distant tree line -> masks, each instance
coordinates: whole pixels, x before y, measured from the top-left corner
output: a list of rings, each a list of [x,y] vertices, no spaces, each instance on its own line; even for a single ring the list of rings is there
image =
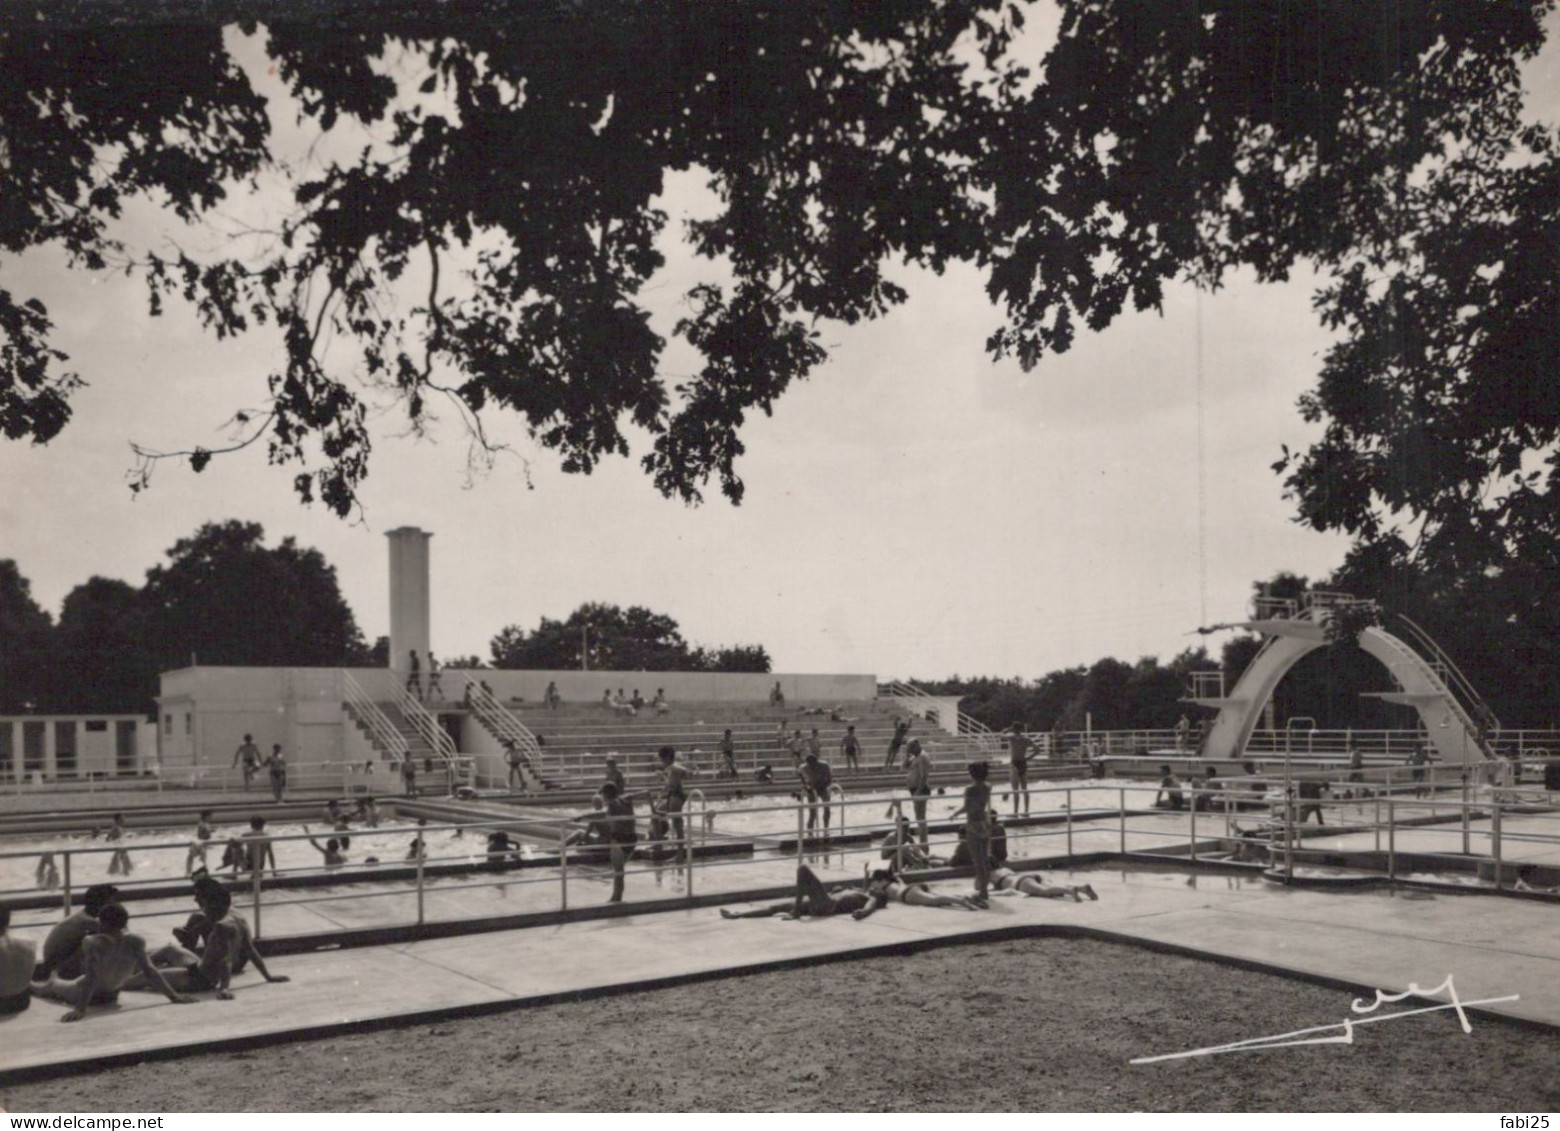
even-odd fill
[[[623,610],[618,605],[591,602],[580,606],[563,621],[543,617],[536,629],[528,632],[517,625],[506,626],[490,642],[492,666],[501,669],[693,671],[768,673],[771,669],[771,660],[763,645],[693,646],[683,639],[678,623],[670,617],[636,605]]]
[[[0,713],[151,713],[161,673],[191,665],[335,667],[388,666],[388,640],[382,637],[369,647],[340,589],[335,570],[318,550],[301,547],[290,537],[268,548],[260,524],[232,521],[202,525],[190,538],[178,540],[140,585],[94,576],[67,594],[57,621],[33,599],[30,583],[13,560],[0,559]],[[760,644],[706,648],[685,642],[675,619],[644,608],[588,603],[561,621],[544,617],[533,632],[509,625],[491,640],[491,667],[579,669],[583,655],[592,669],[688,671],[769,672],[771,658]],[[488,666],[476,655],[443,658],[447,667],[476,668]]]
[[[0,560],[0,712],[149,713],[161,672],[191,665],[344,666],[367,664],[371,653],[340,590],[334,569],[317,550],[300,547],[291,537],[267,548],[260,524],[230,521],[203,525],[192,537],[179,540],[167,553],[167,561],[150,569],[142,586],[95,576],[67,594],[57,623],[33,600],[29,583],[12,560]]]
[[[37,604],[15,561],[0,559],[0,712],[150,712],[161,672],[190,665],[281,666],[386,666],[389,641],[366,644],[331,566],[319,552],[286,539],[268,548],[259,524],[231,521],[204,525],[169,549],[140,586],[95,576],[67,594],[57,622]],[[1460,579],[1437,575],[1403,555],[1374,549],[1354,551],[1336,573],[1313,585],[1378,600],[1385,628],[1404,634],[1398,617],[1405,614],[1434,637],[1508,728],[1560,726],[1560,591],[1560,582],[1520,561]],[[935,694],[960,696],[966,713],[996,728],[1020,722],[1032,730],[1172,728],[1182,713],[1211,715],[1211,710],[1188,705],[1192,672],[1221,670],[1230,689],[1262,645],[1261,637],[1243,632],[1225,641],[1216,660],[1202,647],[1188,648],[1164,664],[1155,656],[1129,661],[1108,657],[1034,677],[953,677],[915,681]],[[487,661],[475,655],[443,657],[448,668],[769,672],[772,660],[763,645],[702,646],[686,641],[675,619],[646,608],[589,602],[561,620],[543,616],[533,630],[507,625],[491,639]],[[1406,727],[1415,725],[1415,712],[1371,696],[1393,688],[1386,670],[1348,640],[1305,656],[1276,688],[1272,708],[1275,725],[1309,717],[1320,727]],[[1298,600],[1314,583],[1288,572],[1254,584],[1256,594]]]

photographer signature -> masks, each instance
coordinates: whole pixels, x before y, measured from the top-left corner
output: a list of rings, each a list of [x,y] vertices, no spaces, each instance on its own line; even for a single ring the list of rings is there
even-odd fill
[[[1375,1000],[1368,1004],[1358,998],[1352,1000],[1351,1009],[1354,1014],[1372,1014],[1382,1005],[1398,1002],[1413,996],[1427,997],[1445,991],[1451,999],[1449,1003],[1411,1009],[1357,1019],[1347,1018],[1338,1023],[1186,1051],[1131,1059],[1130,1064],[1146,1064],[1169,1060],[1305,1045],[1328,1044],[1353,1044],[1355,1030],[1360,1026],[1440,1011],[1455,1010],[1463,1031],[1470,1034],[1473,1029],[1464,1009],[1468,1007],[1520,1000],[1520,995],[1509,995],[1463,1002],[1458,996],[1453,977],[1450,973],[1440,985],[1425,991],[1413,982],[1403,993],[1389,993],[1375,989]],[[1333,1035],[1323,1036],[1317,1035],[1339,1031]]]

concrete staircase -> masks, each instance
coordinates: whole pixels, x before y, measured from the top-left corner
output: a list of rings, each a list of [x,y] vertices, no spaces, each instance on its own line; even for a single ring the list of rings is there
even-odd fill
[[[420,778],[428,774],[430,761],[433,765],[432,773],[443,773],[442,760],[394,702],[380,701],[375,704],[406,744],[407,756],[416,760]],[[343,702],[343,710],[380,756],[381,761],[391,770],[395,787],[399,787],[400,764],[397,753],[386,749],[350,702]]]

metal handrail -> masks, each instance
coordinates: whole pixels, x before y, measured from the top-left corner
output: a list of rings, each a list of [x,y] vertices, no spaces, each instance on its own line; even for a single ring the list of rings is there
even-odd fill
[[[955,726],[958,734],[973,738],[982,749],[998,748],[1001,744],[1000,736],[989,726],[967,714],[955,705]],[[907,681],[893,680],[885,685],[891,696],[897,698],[925,700],[932,703],[935,709],[941,711],[941,706],[928,692]]]
[[[461,701],[469,703],[478,720],[501,741],[511,744],[520,754],[523,765],[540,781],[542,750],[533,732],[498,700],[495,695],[468,671],[456,669],[464,681]]]
[[[1416,643],[1430,653],[1433,659],[1450,678],[1442,681],[1464,698],[1469,706],[1487,715],[1491,721],[1491,727],[1476,726],[1476,731],[1499,730],[1499,720],[1455,663],[1440,647],[1426,631],[1405,615],[1398,614],[1397,619],[1407,626]]]
[[[470,770],[469,762],[463,767],[454,742],[439,722],[416,697],[412,696],[404,686],[396,686],[396,705],[443,766],[449,776],[449,782],[452,792],[463,768]]]
[[[341,674],[344,692],[344,703],[350,706],[368,729],[373,741],[378,745],[398,763],[407,756],[409,745],[405,737],[390,721],[374,700],[372,700],[350,672],[343,670]]]

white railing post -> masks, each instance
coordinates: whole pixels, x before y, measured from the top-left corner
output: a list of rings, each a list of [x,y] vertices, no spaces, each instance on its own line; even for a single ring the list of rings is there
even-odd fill
[[[803,850],[804,834],[803,805],[799,802],[796,806],[797,840],[797,858],[799,867],[803,860]]]
[[[568,877],[567,832],[560,834],[559,852],[560,860],[560,887],[561,911],[568,911]]]
[[[63,852],[63,861],[64,913],[67,918],[72,910],[72,853],[68,849]]]
[[[1198,795],[1199,791],[1194,788],[1191,799],[1190,832],[1189,852],[1191,860],[1194,864],[1197,860],[1197,816],[1200,799]]]
[[[1465,856],[1469,854],[1470,848],[1470,809],[1469,778],[1465,767],[1461,775],[1462,789],[1462,810],[1461,821],[1462,843],[1462,852]]]
[[[1388,880],[1395,880],[1395,814],[1396,802],[1390,798],[1387,803],[1388,817]]]
[[[903,802],[896,798],[892,803],[896,843],[895,850],[895,874],[902,874],[904,866],[903,849],[903,838],[909,826],[903,819]]]
[[[261,937],[262,931],[262,866],[264,861],[262,856],[259,861],[252,859],[248,861],[252,868],[252,910],[254,921],[254,935],[257,939]],[[251,847],[250,852],[259,851]]]
[[[1073,856],[1073,825],[1072,802],[1072,789],[1069,785],[1066,789],[1066,838],[1067,854],[1069,858]]]
[[[1121,787],[1118,791],[1119,825],[1119,850],[1122,855],[1126,855],[1126,822],[1125,799],[1125,788]]]
[[[422,925],[425,920],[425,899],[424,866],[427,848],[423,833],[417,833],[418,849],[416,863],[416,889],[417,925]]]
[[[1503,890],[1502,835],[1501,829],[1502,823],[1502,808],[1498,798],[1495,802],[1492,817],[1492,854],[1495,871],[1495,880],[1497,891]]]

